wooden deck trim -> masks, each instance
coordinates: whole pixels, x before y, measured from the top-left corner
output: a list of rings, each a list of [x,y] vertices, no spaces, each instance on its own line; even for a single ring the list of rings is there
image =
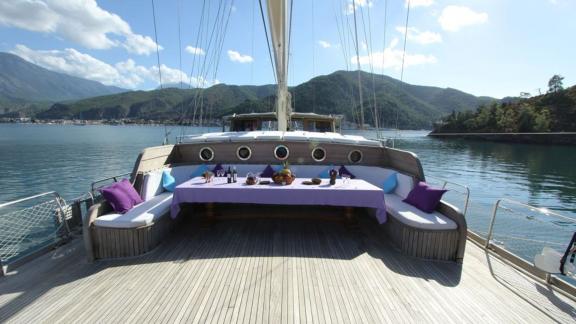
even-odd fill
[[[160,217],[158,221],[146,226],[134,228],[112,228],[93,225],[95,218],[111,211],[110,205],[105,202],[101,202],[92,206],[89,210],[86,218],[83,224],[83,238],[88,261],[92,262],[97,259],[107,259],[133,257],[141,255],[149,252],[159,245],[168,234],[172,228],[173,222],[168,212]]]
[[[462,258],[459,258],[459,236],[460,234],[458,230],[427,230],[410,227],[399,221],[393,216],[389,214],[387,222],[382,225],[383,231],[397,249],[409,256],[425,259],[434,260],[462,262]]]

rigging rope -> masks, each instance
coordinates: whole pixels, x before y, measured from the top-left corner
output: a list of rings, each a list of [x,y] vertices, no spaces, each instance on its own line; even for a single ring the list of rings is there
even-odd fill
[[[361,6],[360,9],[362,19],[363,29],[365,41],[367,45],[368,55],[372,82],[373,116],[373,120],[375,127],[378,133],[379,126],[376,97],[375,90],[375,83],[374,66],[372,52],[372,39],[371,24],[370,7],[369,5],[367,10],[368,22],[368,35],[366,32],[366,25],[364,17],[364,11]]]
[[[276,69],[273,58],[271,50],[270,41],[269,39],[267,26],[265,20],[264,12],[263,9],[262,0],[259,0],[259,4],[262,21],[266,38],[269,57],[271,64],[273,68],[273,73],[275,82],[277,82],[276,75]]]
[[[179,57],[180,84],[179,85],[180,90],[183,90],[183,86],[182,69],[182,57],[181,34],[181,0],[177,0],[177,13],[178,35]],[[181,123],[182,116],[184,112],[184,100],[185,96],[181,93],[182,97],[181,104],[179,120],[178,122]],[[180,135],[183,136],[184,134],[183,126],[181,124],[180,131]]]
[[[162,78],[160,62],[159,46],[158,42],[157,29],[156,22],[155,9],[154,0],[151,0],[152,5],[153,23],[154,27],[154,31],[156,46],[157,61],[158,67],[159,79],[160,89],[162,89],[163,88],[162,83]]]
[[[382,71],[381,73],[383,82],[385,79],[385,72],[384,74],[385,64],[386,44],[386,37],[388,17],[387,15],[388,9],[388,0],[385,0],[384,7],[384,19],[383,26],[384,24],[383,37],[383,42],[382,63]],[[378,133],[378,137],[380,137],[380,132],[378,128]]]
[[[402,58],[401,70],[401,74],[400,81],[403,82],[404,78],[405,57],[406,53],[407,36],[408,32],[409,17],[410,11],[410,0],[407,0],[407,11],[405,24],[404,37],[403,53]],[[396,129],[398,133],[399,127],[398,123],[399,121],[399,112],[397,107],[396,112]],[[402,83],[402,86],[404,86],[404,83]]]
[[[410,9],[410,0],[407,0],[407,11],[405,24],[405,28],[404,33],[405,31],[404,38],[403,53],[402,57],[401,76],[400,80],[403,81],[404,71],[405,58],[406,50],[407,38]]]
[[[152,7],[153,21],[154,29],[154,33],[156,45],[156,51],[159,79],[160,90],[164,89],[163,88],[161,69],[160,58],[159,49],[158,38],[156,21],[155,8],[154,0],[151,0]],[[163,142],[163,146],[164,145],[168,144],[168,137],[170,133],[167,128],[166,123],[164,123],[164,128],[165,134]]]
[[[254,34],[255,34],[254,30],[255,26],[254,15],[255,7],[255,0],[252,1],[251,20],[251,57],[254,57]],[[250,84],[253,84],[254,69],[254,65],[251,61],[250,68]]]
[[[315,18],[314,1],[311,1],[311,6],[312,24],[311,28],[312,38],[313,55],[312,56],[312,78],[316,77],[315,76],[315,52],[316,47],[315,34]],[[312,112],[316,112],[315,108],[316,106],[316,90],[315,83],[313,82],[311,83],[312,91]]]

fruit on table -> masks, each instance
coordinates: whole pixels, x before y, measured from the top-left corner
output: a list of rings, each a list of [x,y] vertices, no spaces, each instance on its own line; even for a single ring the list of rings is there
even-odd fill
[[[284,168],[279,171],[278,170],[278,174],[282,175],[291,176],[292,174],[291,170],[289,169]]]

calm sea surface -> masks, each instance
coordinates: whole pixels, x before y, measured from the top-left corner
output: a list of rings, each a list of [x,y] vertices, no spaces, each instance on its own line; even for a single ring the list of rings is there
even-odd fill
[[[456,140],[430,139],[421,131],[386,132],[386,137],[396,137],[395,147],[415,152],[421,160],[426,174],[442,178],[468,186],[471,191],[471,207],[467,217],[470,227],[480,232],[486,232],[491,207],[497,199],[505,197],[539,207],[544,207],[576,219],[576,148],[567,146],[510,144]],[[0,203],[42,192],[55,190],[65,198],[70,199],[88,191],[93,180],[131,171],[138,153],[144,148],[161,144],[165,132],[164,127],[148,126],[83,126],[0,124]],[[170,127],[170,143],[174,142],[176,135],[182,132],[188,134],[219,130],[209,129]],[[366,137],[374,137],[371,133],[365,132]]]

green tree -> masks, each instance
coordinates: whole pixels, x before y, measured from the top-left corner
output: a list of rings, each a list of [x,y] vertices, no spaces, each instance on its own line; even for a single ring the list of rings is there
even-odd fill
[[[549,90],[548,92],[551,93],[555,93],[559,91],[563,90],[563,79],[565,78],[559,75],[555,75],[549,80],[548,84]]]

